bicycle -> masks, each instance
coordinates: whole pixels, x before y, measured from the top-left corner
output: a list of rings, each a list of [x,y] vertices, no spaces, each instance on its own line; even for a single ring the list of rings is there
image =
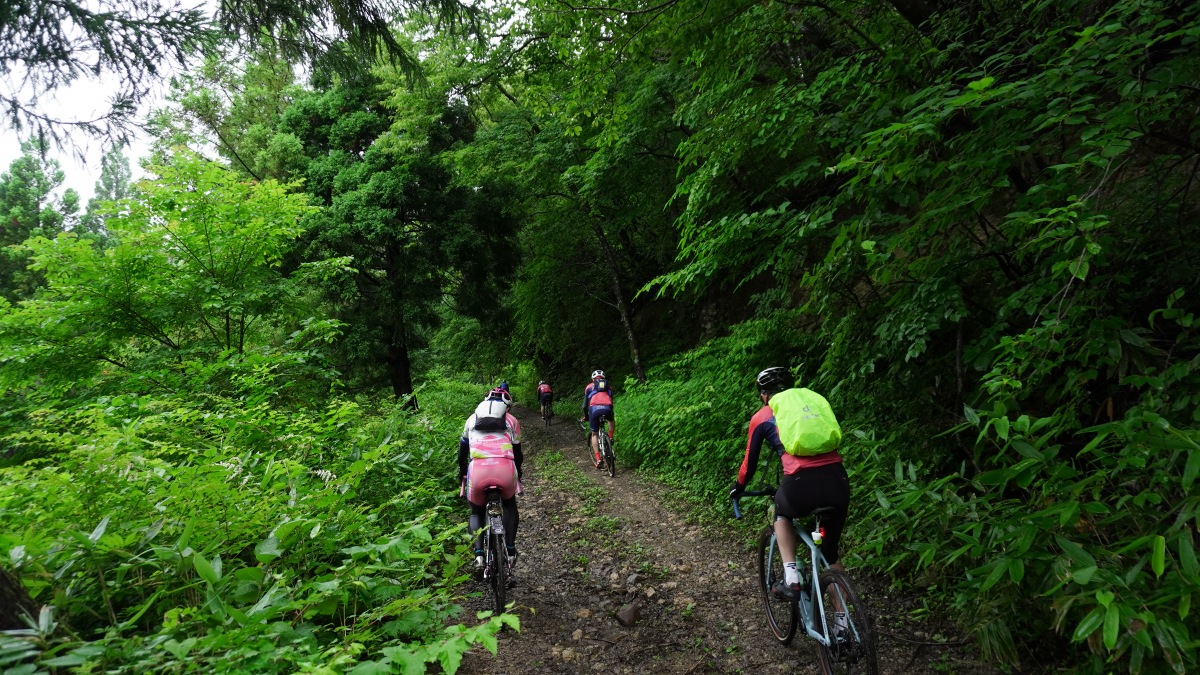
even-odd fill
[[[605,471],[610,478],[615,477],[615,453],[613,447],[613,442],[606,432],[608,420],[606,416],[601,415],[598,422],[598,446],[601,458],[600,468]],[[591,454],[590,436],[591,432],[589,423],[586,419],[580,421],[581,427],[584,432],[589,454],[589,460],[594,461]]]
[[[486,512],[488,521],[487,544],[484,550],[483,578],[495,600],[496,613],[504,613],[507,600],[506,595],[509,581],[508,574],[511,562],[505,542],[505,529],[503,521],[502,493],[499,487],[493,486],[486,489],[487,501]]]
[[[824,533],[820,525],[821,516],[833,512],[831,507],[820,507],[811,514],[815,527],[811,535],[797,528],[797,536],[810,550],[808,569],[801,568],[799,550],[796,558],[800,579],[801,593],[795,601],[776,596],[771,590],[773,585],[784,578],[783,562],[777,543],[773,526],[769,523],[760,533],[757,546],[760,587],[769,626],[776,640],[785,645],[790,644],[802,624],[805,634],[816,643],[821,672],[825,674],[862,672],[874,675],[879,673],[874,630],[871,622],[869,610],[844,572],[829,567],[819,547]],[[742,496],[774,496],[776,490],[744,491]],[[845,626],[838,630],[836,613],[839,606],[845,610]],[[734,518],[742,518],[737,499],[733,499]],[[770,523],[774,522],[774,505],[768,509]]]
[[[551,400],[542,402],[541,406],[542,418],[547,428],[551,426],[554,413],[553,408],[553,400]]]

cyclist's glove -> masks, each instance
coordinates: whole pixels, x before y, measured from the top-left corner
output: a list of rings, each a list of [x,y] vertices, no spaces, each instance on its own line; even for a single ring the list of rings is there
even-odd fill
[[[740,483],[735,481],[729,493],[730,499],[737,499],[741,497],[745,490],[745,486]]]

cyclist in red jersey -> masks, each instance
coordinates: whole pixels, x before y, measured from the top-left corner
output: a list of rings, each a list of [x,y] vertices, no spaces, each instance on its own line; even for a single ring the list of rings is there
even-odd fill
[[[541,379],[537,387],[536,394],[540,405],[547,406],[551,404],[553,399],[553,394],[551,386],[545,381]]]
[[[787,369],[773,366],[759,373],[756,382],[763,406],[750,420],[745,456],[729,496],[739,498],[754,474],[759,462],[759,454],[764,442],[781,458],[783,477],[775,497],[776,516],[774,526],[781,556],[785,564],[785,578],[771,589],[776,595],[795,600],[800,590],[795,554],[798,541],[791,519],[810,515],[817,507],[834,507],[837,511],[822,518],[825,535],[820,550],[832,568],[841,569],[839,546],[850,498],[850,487],[841,457],[836,450],[811,456],[798,456],[786,453],[780,438],[775,414],[768,403],[774,395],[794,387],[794,379]]]
[[[590,430],[590,443],[596,467],[600,469],[603,463],[599,451],[597,436],[600,418],[604,416],[608,421],[608,437],[612,439],[615,426],[613,407],[613,396],[603,371],[596,369],[591,376],[591,382],[585,387],[583,402],[583,419],[588,421]]]

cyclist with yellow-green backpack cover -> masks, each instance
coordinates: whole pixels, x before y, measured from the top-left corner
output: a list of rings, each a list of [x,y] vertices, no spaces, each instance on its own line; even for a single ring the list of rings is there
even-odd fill
[[[795,560],[797,537],[790,520],[809,515],[818,507],[832,507],[835,511],[821,518],[825,533],[820,549],[831,568],[842,569],[838,547],[844,527],[850,496],[848,477],[837,449],[841,440],[841,429],[829,404],[822,396],[808,389],[795,387],[794,378],[786,368],[770,367],[757,374],[756,384],[763,406],[750,420],[745,456],[730,494],[731,498],[739,498],[754,474],[759,462],[759,454],[764,443],[781,458],[783,477],[775,497],[775,517],[774,528],[784,566],[785,578],[771,589],[772,594],[795,601],[800,591],[799,576]]]

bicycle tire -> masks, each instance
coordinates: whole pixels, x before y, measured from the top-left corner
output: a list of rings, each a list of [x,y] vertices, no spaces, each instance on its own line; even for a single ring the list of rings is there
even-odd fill
[[[878,675],[878,664],[874,629],[869,610],[844,572],[834,569],[827,569],[821,573],[819,583],[824,609],[823,624],[829,628],[828,634],[832,635],[835,628],[835,597],[842,597],[846,604],[848,625],[847,642],[827,645],[817,644],[821,669],[826,675],[863,673],[867,675]]]
[[[489,563],[490,567],[489,586],[494,597],[497,613],[505,612],[507,584],[507,560],[503,534],[489,534]]]
[[[615,477],[615,455],[612,448],[612,442],[602,428],[599,434],[599,444],[602,458],[605,463],[605,470],[610,478]]]
[[[784,578],[783,561],[775,540],[773,528],[767,526],[760,534],[758,542],[758,558],[760,587],[769,626],[776,640],[784,645],[789,645],[795,636],[799,620],[797,603],[783,599],[775,598],[771,592],[771,586]]]

